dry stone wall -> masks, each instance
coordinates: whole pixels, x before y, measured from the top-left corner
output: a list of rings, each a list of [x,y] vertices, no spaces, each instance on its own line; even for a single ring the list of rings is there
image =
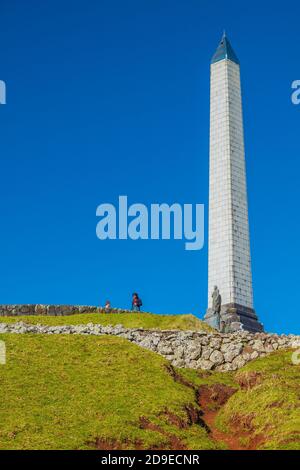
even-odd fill
[[[70,334],[93,335],[115,335],[126,339],[142,347],[155,352],[163,356],[171,362],[173,366],[199,369],[225,371],[236,370],[243,366],[248,362],[259,357],[263,357],[279,349],[291,348],[296,349],[300,348],[300,336],[292,335],[281,335],[260,333],[254,334],[246,332],[239,332],[228,334],[173,330],[169,331],[158,330],[128,329],[121,325],[113,326],[105,326],[97,324],[52,326],[38,325],[30,325],[22,322],[14,323],[0,323],[0,333],[33,334]]]
[[[11,316],[34,315],[40,315],[61,316],[77,314],[88,313],[104,313],[105,311],[104,307],[90,306],[57,305],[31,304],[23,304],[21,305],[0,305],[0,316]],[[127,310],[114,308],[109,311],[113,313],[130,312]]]

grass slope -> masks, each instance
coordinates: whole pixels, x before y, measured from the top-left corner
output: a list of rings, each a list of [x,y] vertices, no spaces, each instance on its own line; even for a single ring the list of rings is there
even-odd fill
[[[249,363],[236,374],[235,379],[241,386],[240,390],[230,398],[219,414],[217,422],[219,429],[229,432],[233,431],[241,436],[240,441],[246,445],[252,440],[257,441],[257,447],[263,449],[300,449],[300,366],[292,364],[291,357],[291,351],[281,351]]]
[[[225,373],[184,369],[173,370],[165,359],[154,353],[143,349],[120,338],[107,336],[102,337],[61,335],[1,334],[0,339],[5,341],[7,350],[7,365],[0,365],[0,449],[86,449],[91,448],[200,449],[219,449],[227,447],[222,439],[215,440],[216,433],[209,433],[201,421],[201,412],[198,404],[200,387],[229,387],[237,390],[222,407],[217,415],[216,426],[225,433],[236,436],[241,445],[261,448],[300,449],[300,367],[292,364],[290,352],[281,351],[252,362],[236,373]]]
[[[193,390],[174,381],[166,369],[167,361],[161,357],[119,338],[106,336],[100,337],[25,335],[1,334],[0,339],[5,341],[7,350],[7,365],[0,365],[0,386],[1,390],[0,413],[0,449],[80,449],[93,448],[97,440],[124,448],[170,448],[179,446],[201,449],[212,449],[220,447],[210,440],[205,429],[196,424],[190,424],[187,415],[186,406],[197,408]],[[183,425],[182,430],[175,424],[170,424],[167,413],[178,418]],[[140,421],[143,416],[150,425],[142,427]]]
[[[27,316],[18,316],[0,317],[0,322],[7,323],[22,321],[33,324],[39,323],[45,325],[72,325],[92,323],[96,323],[104,325],[114,325],[121,324],[125,327],[132,328],[159,329],[199,330],[206,331],[214,331],[211,327],[191,314],[181,315],[165,315],[146,313],[131,313],[109,314],[101,314],[96,313],[92,314],[78,314],[67,316],[37,316],[33,315]]]

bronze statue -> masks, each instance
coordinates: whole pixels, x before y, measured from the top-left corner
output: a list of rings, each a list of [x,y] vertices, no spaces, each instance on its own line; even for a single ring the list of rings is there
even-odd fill
[[[213,298],[212,304],[212,308],[215,313],[219,313],[220,315],[221,305],[221,296],[219,292],[219,290],[217,286],[214,286],[214,289],[212,295],[212,300]]]
[[[220,318],[221,304],[221,296],[219,292],[219,290],[217,286],[214,286],[214,289],[212,295],[212,309],[214,313],[215,321],[214,320],[215,326],[216,329],[220,330],[220,324],[221,316]]]

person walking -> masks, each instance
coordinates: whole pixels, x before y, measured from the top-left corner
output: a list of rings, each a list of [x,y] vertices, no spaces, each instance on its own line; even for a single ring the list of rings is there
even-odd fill
[[[132,298],[132,311],[134,311],[139,312],[142,305],[142,301],[139,297],[137,293],[133,293]]]

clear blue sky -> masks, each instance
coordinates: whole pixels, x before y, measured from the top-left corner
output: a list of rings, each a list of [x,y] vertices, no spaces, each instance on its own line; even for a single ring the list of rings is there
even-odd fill
[[[299,241],[300,237],[299,214],[300,184],[299,135],[300,107],[291,103],[291,82],[300,78],[300,2],[260,2],[177,0],[27,1],[1,0],[0,57],[0,78],[7,83],[7,106],[0,106],[1,144],[1,170],[0,199],[1,216],[0,273],[0,303],[39,303],[102,304],[109,298],[114,306],[128,307],[132,291],[140,292],[146,310],[161,313],[193,313],[202,317],[207,305],[207,230],[204,249],[196,252],[185,251],[182,241],[99,241],[95,234],[97,205],[104,202],[116,203],[119,195],[128,195],[129,202],[204,203],[208,210],[209,64],[224,28],[241,62],[255,309],[268,331],[300,333],[299,287]]]

